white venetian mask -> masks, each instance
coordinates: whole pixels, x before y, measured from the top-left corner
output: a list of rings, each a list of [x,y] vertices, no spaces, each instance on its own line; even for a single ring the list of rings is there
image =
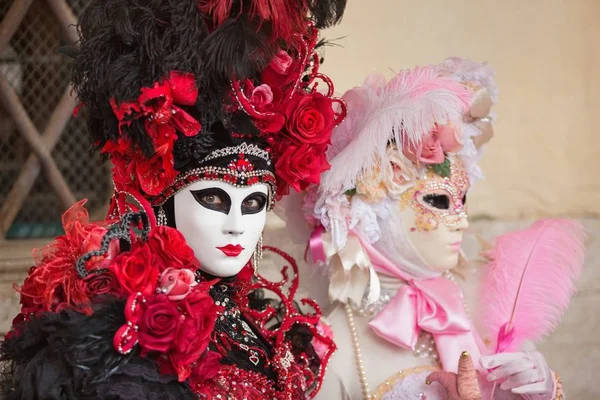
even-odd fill
[[[191,184],[174,196],[174,210],[176,227],[184,236],[188,244],[193,250],[201,265],[200,269],[215,276],[222,277],[235,276],[248,263],[262,234],[266,221],[268,194],[268,185],[260,183],[245,187],[237,187],[221,181],[213,180],[202,180]]]

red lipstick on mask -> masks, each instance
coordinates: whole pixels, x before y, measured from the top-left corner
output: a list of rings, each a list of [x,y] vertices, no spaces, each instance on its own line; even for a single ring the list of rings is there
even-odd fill
[[[245,248],[240,245],[235,245],[229,244],[229,245],[221,247],[217,247],[217,249],[221,250],[226,256],[231,257],[237,257],[244,249]]]

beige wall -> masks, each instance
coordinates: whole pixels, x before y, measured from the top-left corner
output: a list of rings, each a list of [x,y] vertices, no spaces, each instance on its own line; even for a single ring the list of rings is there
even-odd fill
[[[345,37],[337,42],[343,46],[326,49],[324,71],[335,81],[337,91],[342,92],[360,83],[366,74],[412,67],[418,64],[434,64],[449,56],[455,55],[488,62],[495,67],[501,96],[497,111],[496,136],[488,146],[482,163],[487,179],[476,187],[470,197],[470,208],[472,216],[513,217],[555,215],[600,215],[600,134],[592,124],[592,118],[600,114],[600,0],[348,0],[347,12],[341,25],[324,33],[328,39]]]

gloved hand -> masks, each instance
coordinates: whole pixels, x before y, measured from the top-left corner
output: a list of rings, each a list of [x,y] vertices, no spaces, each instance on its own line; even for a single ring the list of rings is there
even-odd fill
[[[555,384],[554,375],[550,369],[544,357],[540,352],[528,352],[504,353],[488,356],[481,356],[480,361],[481,365],[488,370],[492,370],[487,377],[489,382],[498,381],[499,389],[521,395],[525,400],[553,400],[555,392]]]

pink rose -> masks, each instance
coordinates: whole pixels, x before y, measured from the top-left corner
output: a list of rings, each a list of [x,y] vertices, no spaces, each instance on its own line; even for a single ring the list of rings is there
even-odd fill
[[[444,162],[445,157],[443,148],[436,134],[432,131],[421,141],[420,145],[416,146],[412,143],[408,143],[403,149],[403,153],[408,159],[414,163],[433,164],[439,164]]]
[[[161,275],[159,279],[158,291],[164,294],[172,301],[179,301],[185,298],[190,292],[193,286],[197,284],[194,273],[188,269],[167,268]]]
[[[269,85],[263,84],[253,89],[252,93],[251,100],[253,106],[260,110],[261,109],[270,104],[273,100],[273,93]]]
[[[451,152],[453,153],[459,151],[462,147],[462,142],[460,136],[460,130],[453,127],[449,124],[440,126],[438,124],[432,131],[434,135],[436,135],[441,145],[444,152]]]
[[[287,74],[288,70],[291,65],[293,61],[290,55],[284,50],[280,50],[271,61],[270,66],[274,71],[282,75]]]

